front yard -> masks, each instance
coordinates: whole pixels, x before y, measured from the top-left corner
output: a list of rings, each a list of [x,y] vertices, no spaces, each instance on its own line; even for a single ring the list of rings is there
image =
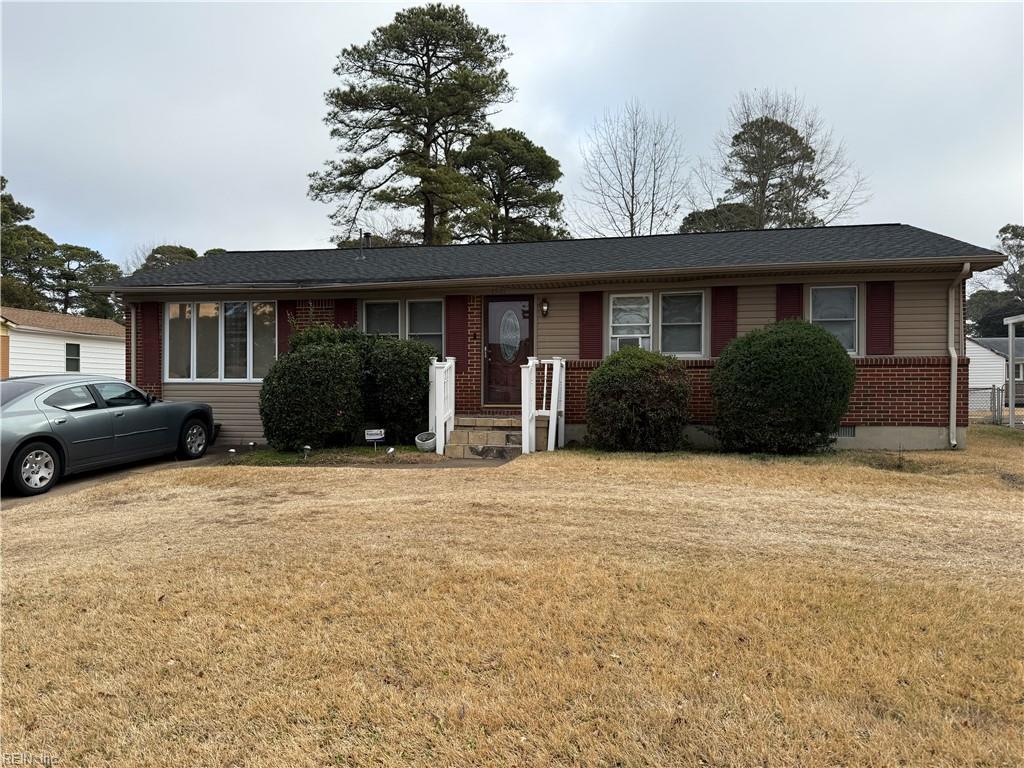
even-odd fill
[[[1024,554],[1022,436],[976,426],[967,452],[768,460],[696,453],[669,457],[613,456],[573,451],[526,457],[496,468],[189,466],[132,477],[5,511],[3,520],[2,711],[3,752],[51,753],[65,765],[555,765],[1015,765],[1024,753]]]

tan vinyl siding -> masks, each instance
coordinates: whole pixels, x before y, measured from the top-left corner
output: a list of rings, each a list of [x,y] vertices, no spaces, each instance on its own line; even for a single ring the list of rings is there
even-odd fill
[[[252,441],[264,441],[258,405],[261,383],[198,383],[166,382],[163,386],[163,400],[195,400],[207,403],[213,408],[214,421],[222,425],[217,442],[224,445],[236,445]]]
[[[950,281],[937,281],[899,281],[895,282],[894,313],[894,351],[897,356],[932,355],[947,355],[947,304]]]
[[[569,359],[579,359],[579,295],[575,293],[563,294],[538,294],[535,298],[536,329],[535,354],[540,357],[560,356]],[[541,316],[540,309],[541,301],[546,298],[549,303],[549,312],[547,317]]]
[[[737,294],[737,334],[743,334],[775,322],[776,314],[776,291],[774,283],[767,285],[751,285],[739,286]]]

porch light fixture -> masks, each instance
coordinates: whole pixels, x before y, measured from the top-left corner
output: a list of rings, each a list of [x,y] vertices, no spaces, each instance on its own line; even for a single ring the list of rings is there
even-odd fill
[[[547,298],[542,298],[540,307],[541,311],[541,315],[544,317],[548,317],[549,307],[549,302]]]

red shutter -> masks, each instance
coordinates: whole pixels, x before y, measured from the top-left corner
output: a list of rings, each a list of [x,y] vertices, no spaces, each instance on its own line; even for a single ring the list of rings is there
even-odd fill
[[[456,358],[456,373],[463,373],[468,371],[469,354],[468,299],[467,295],[449,295],[444,298],[445,315],[444,320],[444,347],[446,356]]]
[[[292,323],[296,315],[297,303],[295,300],[279,300],[277,303],[277,352],[279,356],[288,352],[290,347],[289,341],[292,330]]]
[[[776,289],[776,320],[803,319],[803,284],[777,284]]]
[[[724,349],[737,335],[737,288],[733,286],[721,286],[711,288],[711,357],[718,357]]]
[[[335,299],[334,304],[334,322],[336,326],[343,327],[354,327],[357,323],[357,304],[356,299],[347,298],[343,299]]]
[[[866,355],[894,355],[894,283],[890,281],[879,282],[868,282],[866,286]]]
[[[161,324],[164,305],[160,302],[143,302],[138,305],[139,309],[139,323],[137,328],[139,351],[141,351],[141,359],[137,379],[137,384],[144,388],[154,388],[159,391],[162,381],[162,353]]]
[[[580,292],[579,297],[579,358],[584,359],[601,359],[603,355],[603,292]]]

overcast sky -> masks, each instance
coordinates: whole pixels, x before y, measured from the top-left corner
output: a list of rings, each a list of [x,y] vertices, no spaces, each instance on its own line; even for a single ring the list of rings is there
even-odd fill
[[[359,4],[22,4],[2,3],[2,167],[13,195],[37,209],[36,225],[58,241],[89,245],[121,264],[139,245],[176,241],[200,250],[329,247],[328,206],[308,200],[306,176],[334,152],[323,120],[323,93],[336,83],[330,69],[340,48],[365,41],[374,27],[387,23],[399,6]],[[512,54],[506,65],[517,96],[494,120],[498,125],[520,128],[562,162],[566,197],[579,176],[578,145],[587,128],[601,112],[636,95],[645,105],[675,118],[691,158],[707,153],[738,90],[761,88],[794,89],[821,111],[871,184],[873,196],[851,222],[907,222],[988,247],[1002,224],[1023,222],[1022,4],[718,4],[559,5],[470,3],[465,6],[473,20],[505,35]]]

